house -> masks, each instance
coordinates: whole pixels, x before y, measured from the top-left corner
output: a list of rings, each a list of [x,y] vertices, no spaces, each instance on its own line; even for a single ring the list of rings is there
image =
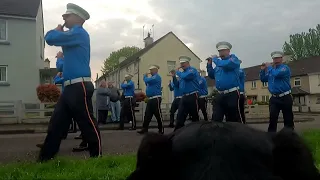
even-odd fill
[[[150,71],[148,69],[151,64],[157,64],[160,68],[159,73],[162,78],[162,103],[168,103],[173,101],[173,93],[169,90],[168,85],[169,82],[172,78],[169,72],[179,66],[179,56],[183,55],[188,56],[192,59],[190,63],[194,67],[200,69],[200,58],[189,49],[173,32],[170,32],[165,35],[158,39],[159,40],[154,41],[150,34],[144,39],[145,47],[141,50],[132,56],[127,58],[121,58],[119,61],[119,68],[109,73],[105,76],[100,77],[96,81],[96,88],[100,81],[104,79],[107,81],[114,81],[120,89],[120,84],[124,79],[125,74],[129,73],[134,75],[133,80],[135,83],[136,90],[145,92],[146,87],[143,81],[143,74]]]
[[[41,85],[48,84],[54,84],[54,78],[57,74],[58,72],[57,68],[51,68],[50,65],[50,61],[47,57],[44,62],[45,62],[44,67],[43,69],[40,69],[40,83]],[[57,84],[57,87],[61,90],[62,90],[62,86],[61,84]]]
[[[43,17],[42,0],[0,0],[0,52],[1,56],[0,61],[0,100],[5,101],[20,100],[28,102],[33,102],[37,100],[36,89],[40,82],[40,72],[39,70],[44,68],[44,26]]]
[[[309,111],[320,111],[320,56],[312,57],[301,59],[297,61],[293,61],[287,64],[291,70],[291,77],[292,95],[294,99],[294,102],[296,105],[307,106]],[[259,75],[260,69],[260,65],[256,66],[250,67],[244,69],[246,75],[245,90],[248,99],[252,99],[256,101],[260,101],[267,102],[271,96],[268,90],[268,83],[261,83]]]

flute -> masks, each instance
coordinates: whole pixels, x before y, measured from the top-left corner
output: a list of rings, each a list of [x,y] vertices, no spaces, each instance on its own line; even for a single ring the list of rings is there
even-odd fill
[[[64,28],[66,23],[64,23],[61,28],[62,31],[64,31]]]

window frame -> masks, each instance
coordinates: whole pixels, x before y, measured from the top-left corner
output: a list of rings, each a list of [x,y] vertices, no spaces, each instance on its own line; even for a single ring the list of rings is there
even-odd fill
[[[176,69],[176,61],[168,60],[167,61],[167,66],[168,72],[167,73],[169,74],[171,70]],[[174,63],[174,68],[170,69],[169,70],[169,63],[173,63]],[[170,66],[173,65],[173,64],[170,65]]]
[[[251,86],[251,88],[257,88],[257,84],[256,81],[252,81]],[[253,87],[253,85],[254,85],[254,86]]]
[[[264,87],[268,87],[268,82],[262,82],[262,86]]]
[[[262,95],[262,102],[268,102],[270,98],[269,95]]]
[[[3,21],[5,22],[5,39],[0,39],[0,42],[4,42],[8,41],[8,20],[4,19],[0,19],[0,25],[2,20]]]
[[[300,87],[301,85],[301,78],[299,77],[295,77],[293,83],[295,88],[296,87]],[[299,85],[296,85],[296,82],[299,82]],[[297,79],[298,79],[298,80],[297,81]]]
[[[5,72],[6,76],[5,77],[5,81],[2,81],[0,78],[0,83],[4,83],[8,82],[8,66],[6,65],[0,65],[0,68],[5,68]],[[0,73],[1,75],[1,70]]]

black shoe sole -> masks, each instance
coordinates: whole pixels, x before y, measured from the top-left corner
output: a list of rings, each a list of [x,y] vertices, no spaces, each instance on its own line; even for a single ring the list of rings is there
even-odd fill
[[[36,147],[41,148],[43,147],[43,144],[37,144]]]
[[[146,131],[137,131],[138,134],[145,134],[149,132]]]
[[[87,146],[86,148],[73,148],[72,152],[79,152],[88,151],[88,150]]]

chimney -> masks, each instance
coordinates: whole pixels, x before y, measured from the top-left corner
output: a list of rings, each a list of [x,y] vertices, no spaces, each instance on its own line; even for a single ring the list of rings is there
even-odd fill
[[[50,61],[47,57],[44,62],[44,69],[50,69]]]
[[[150,32],[148,32],[148,34],[146,38],[144,39],[145,47],[149,46],[150,45],[154,42],[154,40],[151,36]]]

